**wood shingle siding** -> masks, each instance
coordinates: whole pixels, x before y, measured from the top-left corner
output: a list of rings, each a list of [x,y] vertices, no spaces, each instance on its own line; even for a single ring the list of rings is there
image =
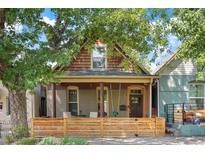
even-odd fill
[[[91,61],[92,56],[90,52],[88,50],[82,49],[78,56],[77,57],[73,59],[72,63],[67,67],[64,68],[65,71],[85,71],[93,69],[91,67],[92,59]],[[119,71],[123,69],[123,66],[122,68],[121,64],[123,60],[123,57],[121,56],[117,56],[119,57],[107,57],[107,69],[110,70],[115,70]]]
[[[70,71],[76,71],[85,70],[89,70],[91,67],[91,55],[87,50],[83,49],[82,49],[78,56],[77,55],[76,59],[74,59],[70,66],[67,67],[63,70]]]

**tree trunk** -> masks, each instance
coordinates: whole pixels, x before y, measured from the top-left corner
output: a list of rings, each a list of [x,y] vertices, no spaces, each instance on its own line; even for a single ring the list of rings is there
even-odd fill
[[[14,136],[14,137],[19,138],[26,136],[25,137],[29,136],[28,126],[27,117],[27,108],[26,95],[26,91],[9,91],[9,98],[11,110],[11,122],[12,132]]]
[[[4,9],[2,8],[0,8],[0,29],[4,29],[5,17],[4,13]]]

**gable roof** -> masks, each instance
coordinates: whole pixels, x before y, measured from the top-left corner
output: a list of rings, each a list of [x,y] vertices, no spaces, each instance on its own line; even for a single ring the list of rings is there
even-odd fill
[[[176,51],[175,53],[168,58],[168,60],[167,60],[157,68],[155,72],[152,74],[159,75],[159,73],[163,71],[172,61],[176,59],[176,55],[177,55],[179,51]]]
[[[127,52],[124,52],[120,45],[118,43],[116,44],[117,50],[117,51],[121,53],[123,57],[129,59],[130,63],[132,63],[133,65],[133,63],[128,54],[125,53]],[[137,66],[143,71],[147,74],[150,75],[151,74],[149,70],[148,70],[139,62],[137,62]]]
[[[125,58],[127,58],[132,65],[133,63],[131,59],[128,54],[125,54],[127,53],[123,51],[120,45],[116,43],[115,47],[113,48],[115,49]],[[146,69],[143,65],[138,62],[137,65],[145,74],[150,75],[151,75],[150,71]],[[59,69],[58,65],[56,63],[56,66],[54,66],[54,69]],[[73,57],[69,65],[76,59],[74,58]],[[81,50],[83,47],[80,49]],[[60,70],[62,69],[61,67]]]

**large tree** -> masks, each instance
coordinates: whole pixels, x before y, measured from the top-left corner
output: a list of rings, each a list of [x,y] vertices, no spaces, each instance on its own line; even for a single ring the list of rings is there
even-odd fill
[[[182,44],[179,49],[178,55],[180,58],[187,59],[193,59],[195,62],[197,66],[197,79],[203,79],[203,73],[205,69],[205,34],[204,36],[205,30],[205,9],[174,9],[174,13],[173,16],[170,21],[172,28],[172,33],[175,33],[182,42]]]
[[[137,63],[144,60],[150,51],[154,51],[160,46],[167,45],[166,36],[164,32],[164,26],[155,20],[155,25],[152,21],[147,9],[53,9],[49,10],[55,15],[55,21],[54,25],[50,25],[43,20],[42,13],[45,9],[0,9],[0,19],[2,19],[0,23],[1,29],[0,38],[0,78],[9,91],[11,104],[11,120],[13,129],[20,125],[24,125],[27,131],[26,98],[26,90],[32,90],[39,84],[46,84],[55,81],[55,77],[58,73],[57,71],[52,69],[52,64],[57,63],[58,66],[62,67],[69,63],[72,58],[80,51],[80,48],[85,47],[89,49],[93,47],[96,40],[99,39],[106,43],[109,54],[113,54],[113,48],[117,45],[121,47],[131,58],[133,63]],[[15,29],[15,24],[19,24],[23,27],[20,32]],[[44,39],[40,39],[43,35]]]

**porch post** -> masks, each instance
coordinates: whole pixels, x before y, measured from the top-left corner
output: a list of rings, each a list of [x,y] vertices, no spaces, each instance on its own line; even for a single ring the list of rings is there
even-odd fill
[[[104,83],[100,83],[100,117],[104,117]]]
[[[149,116],[151,119],[152,115],[152,84],[153,80],[151,78],[151,81],[149,85],[149,103],[150,101],[149,105],[149,109],[150,113]]]
[[[55,118],[56,116],[56,84],[54,83],[51,84],[52,94],[52,108],[53,106],[52,111],[52,117]]]

